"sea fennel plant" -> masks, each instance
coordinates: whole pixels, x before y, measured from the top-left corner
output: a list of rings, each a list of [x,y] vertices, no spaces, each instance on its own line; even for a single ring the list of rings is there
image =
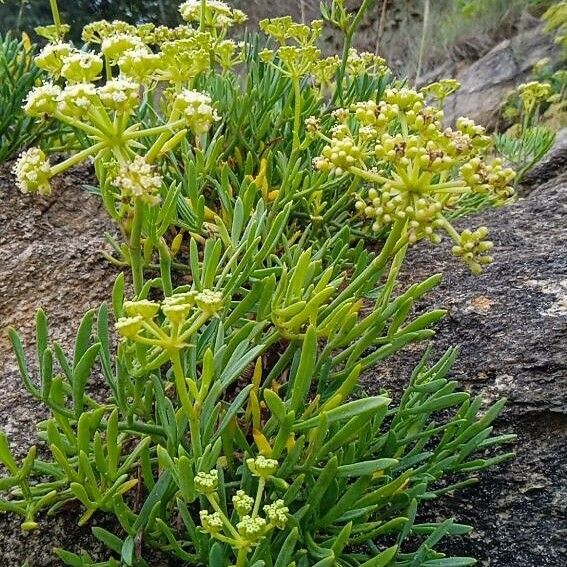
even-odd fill
[[[88,552],[54,550],[67,565],[156,565],[156,553],[186,565],[325,566],[454,566],[474,564],[472,559],[446,557],[437,545],[445,536],[468,533],[470,528],[449,520],[433,524],[419,521],[419,504],[477,481],[476,473],[511,457],[497,449],[513,436],[492,434],[492,425],[504,403],[486,408],[447,377],[457,352],[450,350],[436,363],[425,356],[397,401],[384,390],[369,396],[359,384],[360,374],[414,342],[430,339],[443,310],[414,313],[414,305],[439,282],[439,274],[403,289],[397,283],[407,247],[444,229],[455,241],[455,252],[477,273],[488,261],[484,229],[457,234],[449,220],[464,198],[481,194],[500,201],[510,197],[511,171],[485,160],[490,143],[481,128],[462,118],[454,131],[441,129],[441,102],[427,106],[424,97],[442,98],[456,84],[442,81],[419,94],[392,80],[381,58],[351,50],[350,41],[367,3],[353,16],[337,0],[323,14],[347,33],[343,58],[321,59],[316,43],[323,23],[296,24],[287,18],[266,21],[260,26],[271,38],[265,49],[255,37],[238,44],[227,34],[245,15],[220,1],[187,1],[179,8],[187,24],[174,29],[99,21],[85,27],[83,50],[65,42],[56,11],[51,40],[36,61],[52,78],[29,94],[25,110],[40,119],[46,114],[70,127],[81,149],[54,166],[40,149],[27,150],[14,166],[21,190],[49,194],[52,177],[91,157],[104,206],[121,229],[123,242],[111,238],[114,264],[132,270],[132,288],[122,272],[115,280],[111,303],[86,314],[80,323],[72,355],[50,339],[46,314],[39,310],[36,321],[37,374],[32,369],[17,331],[9,331],[25,387],[51,414],[37,426],[42,452],[33,447],[21,464],[12,456],[5,436],[0,437],[0,459],[8,473],[0,481],[0,510],[21,515],[23,530],[37,529],[40,512],[56,513],[74,503],[79,524],[87,525],[94,516],[113,519],[112,530],[93,526],[93,534],[108,547],[109,560],[97,563]],[[369,217],[381,242],[373,252],[367,249]],[[241,63],[248,72],[239,74],[231,68]]]

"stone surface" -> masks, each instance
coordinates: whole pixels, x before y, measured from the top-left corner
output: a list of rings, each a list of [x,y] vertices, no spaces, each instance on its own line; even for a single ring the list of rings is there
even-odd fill
[[[554,145],[545,157],[523,178],[520,190],[520,194],[524,196],[528,194],[541,183],[552,179],[563,171],[567,171],[567,128],[564,128],[557,133]]]
[[[477,557],[482,565],[534,567],[563,565],[567,554],[567,484],[567,278],[567,173],[564,166],[561,174],[541,185],[533,185],[529,196],[506,208],[487,211],[456,223],[461,227],[486,225],[491,231],[491,238],[495,243],[495,262],[482,276],[473,277],[451,257],[449,242],[437,248],[422,244],[409,252],[407,282],[413,282],[437,272],[445,272],[444,282],[427,298],[426,305],[448,309],[448,316],[439,324],[433,344],[437,354],[456,344],[462,351],[452,374],[466,389],[483,395],[488,402],[507,396],[509,403],[497,426],[497,431],[518,433],[516,460],[484,474],[479,485],[435,502],[432,506],[438,518],[452,517],[476,527],[472,537],[453,540],[446,548],[455,554]],[[366,389],[371,392],[381,387],[392,388],[398,395],[423,350],[422,344],[377,368],[365,378]]]
[[[21,458],[37,440],[35,434],[36,423],[45,417],[44,411],[27,393],[21,382],[7,336],[7,328],[14,325],[21,333],[28,356],[34,356],[34,319],[36,310],[42,307],[48,315],[53,337],[67,350],[71,349],[78,322],[84,313],[109,297],[115,273],[99,252],[105,247],[103,235],[106,230],[114,230],[97,197],[88,194],[80,188],[89,174],[85,169],[77,170],[56,182],[53,195],[48,199],[22,195],[15,187],[8,166],[0,167],[0,388],[0,428],[8,434],[14,454]],[[49,528],[25,535],[18,529],[22,520],[0,513],[0,566],[5,567],[19,567],[28,559],[30,567],[48,567],[62,564],[52,556],[52,548],[59,545],[69,549],[92,549],[95,556],[98,548],[90,533],[90,528],[79,529],[76,525],[77,514],[49,519]]]
[[[498,44],[483,57],[471,65],[456,73],[456,77],[461,83],[461,90],[446,100],[445,113],[446,120],[450,125],[460,116],[466,116],[490,128],[497,126],[501,107],[508,93],[521,83],[530,80],[530,75],[533,65],[543,58],[549,57],[554,64],[558,63],[560,56],[560,49],[554,44],[551,36],[542,31],[540,26]]]

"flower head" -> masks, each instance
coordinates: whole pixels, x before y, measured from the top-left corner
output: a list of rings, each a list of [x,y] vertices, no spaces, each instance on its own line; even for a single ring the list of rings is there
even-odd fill
[[[174,110],[182,116],[186,121],[187,125],[197,136],[208,132],[214,122],[220,120],[219,116],[214,108],[210,97],[200,92],[191,90],[184,90],[175,97],[173,105]]]
[[[222,519],[219,513],[217,512],[210,513],[205,510],[201,510],[199,513],[201,524],[204,530],[209,533],[214,534],[218,533],[222,528],[223,524]]]
[[[107,81],[104,85],[98,88],[98,94],[103,105],[113,110],[124,111],[128,111],[132,109],[137,105],[139,98],[140,85],[133,81],[122,78]]]
[[[156,173],[155,168],[150,164],[146,160],[143,156],[137,156],[135,159],[126,165],[121,167],[120,171],[113,181],[113,184],[120,189],[125,197],[134,198],[139,198],[150,205],[155,205],[160,202],[159,191],[162,184],[162,177]]]
[[[59,97],[61,93],[61,88],[53,83],[47,83],[32,89],[28,94],[23,108],[28,115],[36,117],[46,115],[51,115],[56,111]]]
[[[119,318],[115,325],[116,331],[123,337],[128,339],[133,340],[142,328],[144,321],[143,317],[137,315],[130,317],[123,317]]]
[[[253,475],[266,479],[270,476],[274,474],[278,469],[278,461],[274,459],[267,458],[262,455],[255,458],[250,458],[246,460],[246,464]]]
[[[197,473],[194,480],[196,490],[200,493],[205,495],[214,493],[218,487],[218,472],[215,468],[208,473],[202,472]]]
[[[266,520],[258,516],[254,517],[245,514],[241,519],[236,526],[240,535],[250,543],[255,543],[259,541],[265,533],[267,525]]]
[[[154,79],[154,75],[161,65],[161,55],[152,52],[147,46],[142,44],[137,47],[128,50],[123,53],[118,60],[118,64],[121,75],[139,83],[146,83]]]
[[[63,59],[63,65],[61,69],[61,75],[69,81],[73,83],[88,83],[94,81],[99,77],[103,67],[103,60],[99,55],[92,52],[78,51],[72,52]]]
[[[235,509],[238,515],[242,517],[250,513],[253,507],[254,503],[254,499],[248,495],[242,490],[238,490],[236,494],[232,497],[232,501]]]
[[[222,308],[223,302],[223,296],[221,292],[216,292],[209,290],[204,290],[195,296],[195,300],[198,307],[205,313],[211,316],[218,312]]]
[[[58,110],[63,114],[70,117],[80,118],[84,118],[86,114],[90,111],[93,106],[100,103],[97,94],[97,88],[91,83],[76,83],[78,84],[67,85],[61,92],[59,99]]]
[[[228,27],[237,24],[243,23],[247,18],[244,12],[240,10],[232,8],[225,2],[218,0],[206,0],[205,7],[205,20],[208,25],[214,27]],[[187,0],[180,5],[179,11],[183,19],[188,22],[197,22],[201,20],[202,0]]]
[[[16,181],[17,185],[23,193],[31,193],[36,192],[47,197],[51,193],[50,178],[50,174],[51,170],[48,158],[42,150],[38,148],[30,148],[22,153],[16,162],[13,168],[13,172],[16,177]]]
[[[101,51],[112,64],[116,63],[122,55],[127,51],[142,47],[143,43],[141,39],[138,36],[127,33],[116,33],[103,39],[101,45]]]
[[[274,502],[263,507],[267,518],[271,524],[280,529],[284,529],[288,519],[287,516],[289,509],[284,505],[284,501],[281,499],[279,499]]]
[[[132,301],[125,301],[123,307],[128,316],[133,317],[139,316],[146,320],[153,319],[159,310],[159,304],[146,299],[142,300]]]
[[[36,57],[35,62],[38,67],[56,76],[60,75],[65,59],[72,53],[78,51],[69,43],[51,43],[46,45]]]

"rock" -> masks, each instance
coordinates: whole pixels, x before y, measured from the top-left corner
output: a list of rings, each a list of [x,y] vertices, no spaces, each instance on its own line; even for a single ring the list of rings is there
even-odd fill
[[[497,45],[484,56],[455,76],[461,82],[461,90],[446,100],[445,117],[448,124],[452,124],[460,116],[466,116],[492,129],[497,126],[501,107],[508,93],[521,83],[530,80],[530,75],[533,65],[543,58],[549,57],[554,65],[560,61],[561,49],[553,43],[553,38],[539,27],[522,33]]]
[[[42,306],[48,316],[53,336],[67,351],[71,349],[78,323],[85,312],[109,297],[116,272],[99,253],[105,246],[104,231],[115,231],[98,198],[80,189],[89,174],[85,169],[77,170],[58,181],[51,198],[40,198],[21,194],[15,187],[9,167],[3,166],[0,170],[0,380],[2,391],[0,398],[0,428],[7,433],[14,453],[20,459],[31,445],[36,443],[36,423],[47,416],[44,409],[30,397],[21,382],[7,336],[7,328],[12,325],[21,332],[26,352],[31,359],[34,352],[34,319],[36,310]],[[51,554],[54,546],[77,550],[88,549],[95,558],[100,547],[91,535],[90,527],[77,528],[78,513],[44,520],[44,529],[25,535],[20,530],[21,519],[0,513],[0,565],[7,567],[20,567],[27,558],[31,567],[50,567],[62,564]]]
[[[410,251],[407,264],[412,272],[405,275],[407,284],[437,272],[446,273],[443,283],[427,298],[428,305],[447,309],[449,313],[439,326],[433,344],[438,354],[454,344],[460,347],[460,356],[452,374],[467,390],[484,395],[488,403],[502,397],[508,397],[507,409],[497,425],[499,432],[517,432],[516,459],[510,463],[485,472],[479,485],[432,503],[431,514],[438,518],[452,517],[476,527],[472,537],[449,541],[445,548],[456,555],[469,555],[492,567],[534,567],[563,565],[567,551],[567,525],[565,511],[567,464],[567,255],[567,174],[564,166],[561,175],[533,187],[529,196],[505,208],[488,210],[457,223],[461,228],[487,225],[495,245],[495,263],[481,276],[473,277],[451,257],[448,242],[437,248],[422,243]],[[384,387],[393,389],[397,396],[424,349],[420,345],[379,366],[365,378],[366,390],[372,392]]]
[[[528,194],[541,183],[549,180],[558,175],[561,171],[565,171],[567,167],[567,128],[564,128],[556,134],[556,138],[553,147],[537,165],[523,178],[519,193],[524,196]]]

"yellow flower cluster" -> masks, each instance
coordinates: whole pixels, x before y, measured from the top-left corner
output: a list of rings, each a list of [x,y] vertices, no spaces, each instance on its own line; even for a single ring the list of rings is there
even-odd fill
[[[284,529],[287,524],[289,511],[282,499],[278,499],[262,507],[265,517],[259,515],[266,479],[278,469],[278,462],[263,456],[247,459],[246,463],[251,473],[260,478],[258,490],[254,498],[242,490],[238,490],[232,498],[232,503],[238,519],[234,526],[220,506],[217,492],[219,488],[218,473],[215,469],[207,473],[199,472],[195,477],[195,489],[208,500],[215,511],[201,510],[199,514],[203,531],[214,537],[231,545],[236,553],[247,552],[261,541],[272,529]]]
[[[312,132],[326,142],[320,156],[314,159],[314,166],[317,170],[334,175],[350,174],[358,177],[368,185],[364,192],[360,192],[355,202],[355,210],[359,216],[372,221],[372,229],[377,232],[397,223],[403,226],[409,244],[425,238],[437,244],[441,239],[439,231],[447,232],[455,242],[455,254],[459,256],[475,271],[488,262],[484,252],[490,248],[490,244],[480,242],[486,235],[484,231],[470,233],[478,240],[472,244],[467,232],[459,234],[446,218],[468,194],[481,194],[495,202],[502,202],[513,196],[514,171],[504,166],[500,159],[489,159],[490,140],[482,127],[465,118],[459,118],[454,128],[443,128],[443,112],[439,107],[426,104],[425,96],[442,99],[457,86],[452,82],[441,82],[433,88],[419,92],[409,88],[387,89],[382,100],[378,102],[373,100],[354,104],[349,108],[335,110],[333,114],[337,124],[327,135],[312,127]]]
[[[50,192],[49,179],[88,157],[105,156],[107,163],[115,163],[120,170],[111,183],[121,190],[121,197],[131,201],[140,198],[151,206],[159,202],[158,191],[162,181],[152,167],[158,157],[181,142],[189,129],[196,137],[206,134],[219,117],[209,96],[189,88],[198,75],[210,69],[217,62],[225,70],[242,61],[241,45],[218,35],[218,28],[242,21],[244,15],[221,2],[208,1],[206,5],[206,25],[216,29],[209,31],[197,30],[190,24],[173,29],[147,24],[136,26],[119,21],[102,21],[87,25],[83,31],[83,39],[92,47],[99,47],[99,52],[78,49],[70,43],[62,42],[56,34],[36,57],[36,64],[50,76],[45,83],[34,88],[28,95],[24,105],[25,113],[36,118],[52,117],[81,131],[92,145],[62,163],[50,168],[47,157],[39,150],[24,154],[15,169],[18,184],[23,191]],[[171,88],[158,90],[163,95],[164,125],[143,130],[134,118],[146,92],[153,91],[159,81],[167,82]],[[188,21],[194,21],[192,13],[199,2],[184,2],[181,8]],[[156,143],[148,148],[140,142],[153,139]],[[120,207],[124,213],[128,207]]]
[[[187,347],[190,339],[201,327],[223,307],[223,298],[221,293],[208,290],[200,292],[193,291],[175,294],[165,299],[161,304],[147,300],[129,301],[124,303],[124,309],[126,316],[120,318],[115,325],[117,332],[125,339],[142,344],[167,350],[177,350]],[[161,322],[156,317],[160,311],[165,316]]]
[[[51,192],[50,181],[50,166],[49,161],[43,151],[38,148],[31,148],[22,153],[16,162],[13,168],[13,172],[16,177],[18,187],[24,193],[36,192],[47,197]]]
[[[155,172],[155,167],[148,163],[145,158],[141,156],[137,156],[133,161],[122,166],[119,173],[113,180],[113,185],[121,190],[122,199],[139,198],[150,205],[155,205],[160,202],[159,191],[162,184],[162,179],[160,175]]]

